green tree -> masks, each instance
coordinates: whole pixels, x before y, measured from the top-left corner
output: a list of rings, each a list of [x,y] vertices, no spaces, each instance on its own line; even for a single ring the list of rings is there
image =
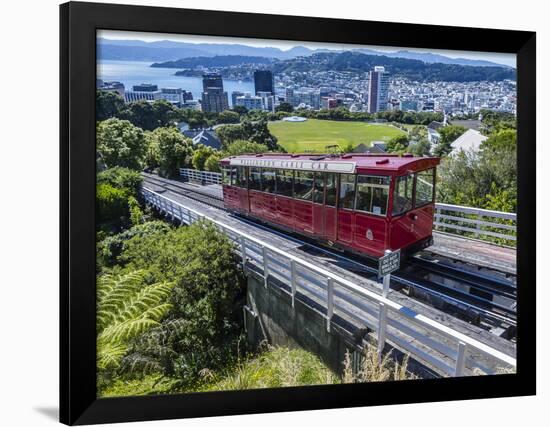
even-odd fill
[[[237,105],[233,106],[232,110],[238,114],[240,116],[246,115],[248,111],[249,110],[245,107],[241,105]]]
[[[443,157],[449,154],[452,150],[451,144],[467,130],[464,127],[455,125],[449,125],[438,129],[438,133],[440,134],[440,139],[435,148],[434,149],[434,155],[438,157]]]
[[[153,170],[159,167],[160,163],[160,150],[158,140],[157,138],[152,137],[151,132],[147,132],[146,135],[147,144],[147,148],[145,158],[145,167],[149,170]]]
[[[217,122],[220,123],[239,123],[240,119],[240,116],[238,112],[233,111],[229,110],[226,110],[219,113]]]
[[[148,236],[164,234],[170,231],[171,227],[166,222],[160,221],[150,221],[132,226],[131,228],[122,232],[105,238],[97,244],[97,255],[98,261],[101,266],[110,266],[114,265],[118,257],[125,248],[125,243],[134,238],[142,238]]]
[[[189,139],[184,137],[176,128],[157,128],[150,135],[158,145],[159,153],[159,165],[161,174],[170,177],[175,177],[179,175],[179,168],[189,166],[191,162],[191,157],[193,152],[192,143]]]
[[[389,153],[403,153],[408,149],[409,143],[407,135],[399,135],[392,138],[387,142],[386,147],[386,151]]]
[[[421,139],[415,141],[409,145],[407,151],[411,153],[415,156],[429,156],[431,153],[431,145],[427,138],[419,138]]]
[[[223,125],[225,126],[220,126],[216,128],[216,133],[221,142],[224,147],[228,147],[232,143],[237,140],[246,139],[243,129],[240,125]]]
[[[254,142],[243,140],[236,140],[236,141],[228,145],[224,152],[228,156],[235,156],[245,154],[257,154],[264,153],[268,151],[268,147],[266,145],[260,144]]]
[[[213,155],[217,151],[209,147],[200,144],[200,146],[196,148],[193,154],[192,159],[192,164],[195,169],[200,170],[205,170],[205,163],[209,157]]]
[[[266,119],[262,119],[256,122],[243,121],[241,125],[246,139],[256,143],[265,145],[271,150],[276,150],[280,148],[277,143],[277,138],[273,135],[269,131]]]
[[[119,117],[119,116],[124,108],[125,107],[124,100],[118,93],[98,90],[96,92],[96,121],[102,121],[114,117]]]
[[[128,201],[128,194],[125,190],[113,187],[112,185],[105,183],[97,185],[96,193],[97,213],[97,217],[98,223],[102,225],[107,230],[117,229],[123,227],[129,220],[130,215]]]
[[[134,170],[117,166],[98,173],[96,178],[98,184],[108,184],[115,188],[127,191],[128,194],[133,196],[138,197],[143,179],[140,173]]]
[[[244,281],[230,240],[209,223],[199,222],[187,227],[181,227],[164,233],[130,239],[125,244],[119,260],[125,271],[145,270],[146,283],[171,282],[175,283],[170,299],[172,307],[164,324],[137,342],[127,359],[127,365],[144,369],[153,365],[167,373],[177,372],[180,379],[190,378],[204,368],[213,369],[223,363],[228,354],[224,350],[238,335],[241,328],[244,291]]]
[[[286,102],[282,102],[282,103],[275,107],[275,111],[278,112],[285,112],[290,113],[294,111],[294,108],[290,103]]]
[[[220,166],[219,165],[219,161],[220,161],[222,157],[220,153],[216,153],[211,155],[210,155],[205,162],[204,167],[205,171],[216,172],[221,172]]]
[[[132,169],[141,170],[143,166],[147,148],[147,142],[143,130],[133,125],[128,121],[112,118],[98,123],[96,133],[97,151],[107,166],[110,167],[120,166]]]
[[[491,150],[515,151],[517,147],[517,131],[514,129],[503,129],[492,134],[482,143],[481,148],[484,150],[490,149]]]

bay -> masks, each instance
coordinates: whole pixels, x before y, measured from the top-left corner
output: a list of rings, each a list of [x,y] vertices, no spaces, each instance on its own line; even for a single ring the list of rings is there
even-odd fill
[[[194,99],[201,99],[202,89],[202,79],[199,77],[183,77],[174,75],[177,69],[165,68],[150,68],[151,62],[108,60],[101,60],[97,62],[97,78],[106,81],[118,81],[124,84],[126,90],[132,90],[133,85],[145,83],[156,84],[159,88],[180,88],[191,92]],[[224,89],[228,94],[229,102],[231,105],[231,92],[237,91],[254,93],[254,83],[250,81],[223,80]]]

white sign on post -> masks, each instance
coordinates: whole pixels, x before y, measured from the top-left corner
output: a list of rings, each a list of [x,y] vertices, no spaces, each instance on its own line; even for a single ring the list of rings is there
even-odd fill
[[[378,271],[379,277],[383,277],[383,286],[382,293],[383,297],[386,297],[389,289],[390,283],[390,276],[392,272],[398,270],[400,267],[400,251],[399,249],[395,251],[386,250],[383,257],[379,258],[379,262]]]
[[[384,256],[379,259],[379,266],[378,268],[380,277],[390,274],[394,271],[398,270],[400,267],[400,251],[399,249],[394,252],[387,250]]]

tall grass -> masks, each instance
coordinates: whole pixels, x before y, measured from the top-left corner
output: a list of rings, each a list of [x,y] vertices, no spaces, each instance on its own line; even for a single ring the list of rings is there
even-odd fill
[[[408,371],[408,356],[400,363],[392,357],[392,352],[388,352],[380,358],[378,354],[377,349],[373,346],[369,345],[363,350],[362,359],[359,368],[354,373],[350,352],[346,351],[344,362],[344,368],[342,378],[342,383],[353,383],[370,382],[389,381],[413,379],[417,377]]]
[[[224,375],[214,376],[213,380],[205,385],[200,391],[236,390],[260,388],[289,387],[295,386],[340,383],[340,378],[329,369],[313,354],[301,349],[291,349],[283,347],[268,347],[267,349],[255,357],[241,361],[234,370]]]

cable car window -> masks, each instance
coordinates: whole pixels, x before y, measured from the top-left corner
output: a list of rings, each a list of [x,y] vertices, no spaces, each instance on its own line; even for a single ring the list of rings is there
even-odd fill
[[[393,199],[393,205],[392,214],[397,215],[407,211],[411,209],[413,205],[413,189],[414,175],[405,175],[407,176],[398,177],[396,181]]]
[[[340,174],[340,181],[339,204],[340,208],[350,209],[354,209],[355,189],[355,181],[356,175],[350,174]]]
[[[263,169],[262,172],[262,191],[269,193],[275,193],[275,182],[276,184],[275,175],[275,170],[273,169]]]
[[[247,188],[246,168],[243,166],[238,166],[237,168],[236,179],[236,183],[235,185],[242,188]]]
[[[387,205],[389,193],[389,187],[387,188],[377,187],[373,187],[372,207],[371,210],[372,213],[385,216],[387,212]]]
[[[292,197],[293,189],[293,171],[291,170],[278,169],[276,172],[276,190],[277,194],[288,197]]]
[[[261,183],[261,169],[259,168],[250,168],[249,179],[249,188],[250,190],[254,190],[261,191],[262,186]]]
[[[416,173],[416,177],[415,204],[416,207],[431,203],[434,201],[435,179],[435,170],[436,169],[432,168],[427,170]]]
[[[225,185],[230,185],[230,168],[228,167],[223,167],[222,170],[222,183]]]
[[[324,200],[324,174],[320,172],[315,172],[314,177],[313,202],[316,203],[323,204]]]
[[[325,199],[325,204],[329,206],[336,206],[336,173],[326,173],[325,192],[326,192]]]
[[[368,212],[379,215],[386,215],[390,178],[388,177],[379,177],[358,175],[357,180],[357,196],[355,210]]]
[[[238,185],[236,183],[237,167],[234,166],[230,168],[230,185],[234,186]]]
[[[313,186],[313,172],[307,172],[295,171],[294,188],[294,197],[298,199],[308,200],[310,201],[312,200]]]

